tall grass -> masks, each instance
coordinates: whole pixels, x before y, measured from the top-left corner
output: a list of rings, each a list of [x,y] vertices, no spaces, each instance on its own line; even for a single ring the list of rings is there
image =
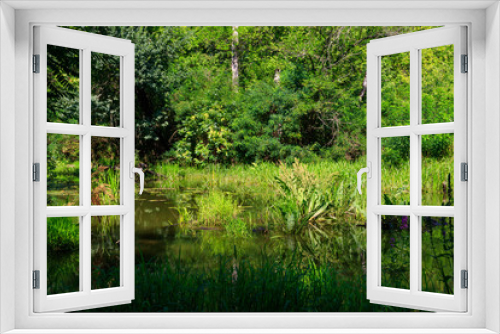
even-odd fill
[[[52,217],[47,219],[47,241],[48,251],[58,252],[71,251],[79,249],[79,219],[74,217]]]
[[[136,269],[136,283],[135,300],[128,304],[100,309],[101,312],[316,312],[370,312],[407,311],[409,310],[372,304],[366,298],[366,276],[351,277],[346,276],[332,265],[319,266],[311,262],[304,267],[293,258],[287,261],[279,262],[263,254],[255,264],[246,260],[238,260],[235,267],[234,256],[227,257],[221,256],[217,257],[217,266],[213,268],[201,268],[197,269],[184,266],[177,259],[148,261],[139,260]]]
[[[109,168],[106,169],[102,168],[92,172],[92,192],[91,197],[92,205],[120,205],[120,171]]]
[[[259,164],[230,166],[210,165],[203,168],[187,167],[171,164],[162,164],[150,167],[154,175],[149,174],[149,186],[156,192],[169,193],[176,192],[189,193],[193,194],[194,200],[200,204],[216,206],[226,201],[217,195],[213,195],[211,202],[207,197],[207,193],[224,193],[226,199],[233,198],[243,210],[237,215],[248,222],[250,226],[257,224],[283,224],[283,215],[275,204],[279,199],[283,199],[282,189],[277,184],[277,179],[281,178],[279,165],[264,162]],[[335,219],[347,218],[360,221],[364,220],[366,205],[363,197],[356,196],[356,173],[364,164],[364,160],[354,162],[338,161],[340,162],[326,161],[300,165],[303,173],[307,173],[315,179],[316,188],[322,192],[330,192],[329,196],[330,206],[328,210],[328,215]],[[179,207],[193,207],[192,198],[182,199]],[[290,194],[290,201],[296,201],[294,194]],[[298,169],[291,166],[281,168],[287,168],[292,171]],[[206,222],[213,225],[213,219]]]
[[[238,205],[237,201],[231,197],[231,196],[215,190],[196,198],[196,202],[198,209],[198,223],[206,225],[220,225],[235,219],[238,214],[241,210]]]
[[[109,309],[113,311],[181,312],[196,311],[216,312],[229,311],[253,312],[294,311],[390,311],[395,309],[376,306],[366,301],[365,281],[366,263],[366,198],[356,193],[356,172],[366,164],[362,159],[356,162],[338,161],[320,161],[315,163],[278,165],[269,163],[229,166],[209,165],[203,168],[183,167],[168,164],[153,166],[147,174],[148,191],[162,194],[176,201],[179,214],[172,223],[179,224],[181,231],[193,229],[187,237],[196,239],[203,244],[204,261],[173,259],[170,252],[161,259],[140,260],[136,270],[136,300],[132,304]],[[428,220],[422,232],[422,241],[427,251],[422,255],[424,291],[451,293],[453,285],[453,230],[452,221]],[[423,167],[423,192],[429,193],[443,205],[451,205],[453,201],[453,186],[450,171],[451,158],[429,159]],[[392,286],[404,284],[405,260],[398,249],[404,249],[405,232],[398,220],[398,227],[386,230],[384,241],[387,253],[385,284]],[[120,244],[113,238],[100,240],[93,238],[100,246],[97,252],[104,274],[95,277],[102,280],[103,287],[115,285],[117,280],[112,247]],[[265,233],[266,245],[272,248],[258,259],[242,252],[235,263],[232,248],[244,238],[249,240],[258,233]],[[407,194],[404,188],[399,196],[396,190],[406,181],[406,170],[385,169],[384,187],[396,197],[386,197],[395,203]],[[116,184],[112,182],[115,170],[108,170],[101,180],[109,189],[111,196]],[[294,214],[295,226],[299,220],[307,227],[299,231],[286,228],[290,212]],[[197,233],[196,229],[204,226],[216,227],[226,232]],[[101,236],[113,235],[113,225],[103,224]],[[395,247],[390,246],[392,237],[401,239],[401,244],[394,243]],[[56,240],[60,235],[52,241],[55,245],[68,243]],[[105,196],[100,203],[107,203]],[[318,227],[323,233],[315,233]],[[57,233],[52,229],[49,234]]]

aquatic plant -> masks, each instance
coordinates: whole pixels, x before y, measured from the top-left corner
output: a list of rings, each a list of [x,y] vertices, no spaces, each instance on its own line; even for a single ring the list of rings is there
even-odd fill
[[[227,236],[232,237],[251,237],[251,235],[248,227],[246,222],[245,221],[241,219],[236,218],[234,219],[228,220],[224,225],[225,230],[227,234]]]
[[[219,225],[230,221],[236,218],[241,209],[236,201],[229,195],[216,190],[195,198],[198,209],[197,215],[198,223],[210,225]]]
[[[129,304],[90,310],[90,312],[303,312],[414,312],[414,310],[372,304],[366,298],[366,275],[351,276],[338,269],[333,265],[316,265],[312,260],[305,266],[293,256],[288,260],[279,262],[263,253],[256,263],[237,257],[236,267],[234,254],[214,258],[216,266],[211,268],[207,266],[199,268],[186,266],[180,262],[181,255],[179,254],[167,259],[153,259],[146,261],[139,254],[135,271],[136,282],[135,299]],[[235,280],[235,269],[237,276]]]
[[[291,233],[299,233],[306,227],[321,232],[321,225],[328,220],[327,211],[332,206],[332,200],[331,189],[320,186],[322,181],[313,173],[307,170],[306,165],[302,164],[296,159],[290,168],[285,164],[280,165],[280,175],[275,179],[277,188],[281,196],[275,205],[282,215],[284,220],[284,231]]]

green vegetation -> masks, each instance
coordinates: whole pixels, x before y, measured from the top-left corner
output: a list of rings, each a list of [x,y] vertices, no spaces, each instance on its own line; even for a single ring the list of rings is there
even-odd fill
[[[216,268],[193,269],[178,262],[162,261],[155,262],[140,260],[136,268],[136,300],[130,304],[98,309],[101,312],[382,312],[386,311],[399,312],[408,310],[394,307],[388,307],[370,303],[366,298],[366,283],[365,276],[347,277],[332,265],[319,267],[311,261],[306,267],[297,264],[294,259],[284,262],[277,262],[261,254],[255,264],[245,260],[239,262],[236,270],[233,257],[218,256]]]
[[[168,177],[163,178],[149,174],[146,191],[157,195],[138,202],[137,220],[148,219],[146,213],[155,214],[167,220],[153,225],[148,231],[146,243],[141,242],[139,228],[136,247],[138,251],[149,251],[152,231],[164,228],[173,228],[176,233],[172,236],[158,234],[159,243],[171,244],[166,251],[145,258],[138,253],[136,261],[137,297],[132,304],[101,310],[106,311],[148,311],[152,312],[202,310],[276,311],[287,310],[396,311],[401,310],[372,305],[365,298],[366,252],[365,201],[355,193],[354,172],[365,163],[361,160],[356,162],[323,162],[304,164],[277,165],[270,163],[231,167],[209,165],[205,169],[172,165],[166,166],[157,165],[155,170],[170,172]],[[434,219],[425,224],[423,243],[428,251],[422,256],[426,291],[446,292],[452,281],[450,259],[453,252],[452,226],[436,224]],[[404,250],[408,248],[408,228],[398,219],[384,220],[384,246],[387,256],[384,266],[384,285],[404,287],[408,282],[408,257]],[[112,267],[117,238],[116,221],[112,224],[105,218],[99,224],[93,220],[92,236],[100,265],[93,272],[93,286],[106,287],[117,283],[117,267]],[[321,194],[329,205],[321,216],[311,220],[300,232],[289,228],[284,210],[289,204],[290,212],[303,212],[309,205],[298,206],[309,198],[303,194]],[[446,173],[449,160],[432,161],[433,173]],[[231,283],[234,272],[233,264],[236,264],[238,279],[245,276],[245,283]],[[163,186],[171,179],[178,180],[168,192]],[[391,180],[397,184],[403,181],[404,175],[395,174]],[[335,282],[322,282],[324,275],[335,275]],[[257,292],[268,288],[269,296],[264,298]],[[280,182],[285,182],[294,191],[284,191]],[[177,208],[185,208],[189,214],[181,215]],[[244,300],[235,299],[234,294],[248,297]],[[200,219],[200,210],[210,220]],[[296,296],[290,293],[292,288],[299,289]],[[171,207],[174,213],[169,215],[165,207]],[[336,302],[327,307],[328,298]],[[440,192],[442,188],[426,190]],[[272,299],[276,293],[282,299]],[[442,228],[446,228],[446,239],[443,234]],[[49,241],[49,246],[57,244]],[[174,298],[165,298],[171,294]]]
[[[212,191],[209,193],[196,198],[196,204],[198,208],[198,221],[203,225],[212,225],[228,223],[234,220],[240,210],[237,203],[230,195],[217,191]]]
[[[432,28],[427,27],[275,27],[72,27],[76,29],[131,40],[136,46],[136,148],[140,161],[154,164],[165,160],[190,165],[249,163],[261,161],[293,161],[296,157],[305,162],[315,158],[355,160],[365,154],[366,104],[366,45],[370,40]],[[453,73],[447,70],[453,60],[453,46],[423,50],[423,102],[424,122],[448,122],[453,120]],[[49,56],[49,85],[48,116],[51,121],[62,122],[78,121],[78,61],[74,53],[55,48]],[[383,57],[382,120],[383,125],[400,125],[409,123],[409,57],[402,54]],[[116,75],[116,62],[97,55],[93,58],[92,89],[94,99],[93,124],[109,124],[102,121],[106,109],[111,116],[116,114],[116,93],[112,94]],[[238,64],[237,72],[230,66],[234,61]],[[234,41],[235,30],[238,34],[238,41]]]
[[[54,217],[48,219],[47,226],[47,243],[50,251],[60,252],[61,251],[73,251],[79,249],[79,221],[78,219],[62,217]]]

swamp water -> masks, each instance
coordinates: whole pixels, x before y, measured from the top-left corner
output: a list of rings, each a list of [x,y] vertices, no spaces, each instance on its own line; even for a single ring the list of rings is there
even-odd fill
[[[136,195],[135,214],[136,298],[131,304],[101,309],[96,311],[117,312],[257,312],[309,311],[330,312],[411,311],[372,304],[366,299],[366,229],[364,223],[340,219],[325,229],[329,238],[322,238],[309,234],[298,235],[282,233],[272,216],[268,194],[258,195],[243,191],[233,194],[241,209],[237,214],[245,223],[245,228],[237,233],[220,224],[197,224],[196,219],[200,214],[199,198],[207,195],[213,187],[190,187],[164,188],[161,182],[149,182],[142,196]],[[119,286],[119,219],[111,219],[92,222],[92,289]],[[383,237],[389,255],[388,286],[406,287],[408,266],[407,250],[404,242],[410,235],[403,219],[391,219]],[[49,294],[79,291],[79,249],[50,249],[48,286]],[[52,192],[48,195],[55,201],[66,202],[72,195],[67,192]],[[248,297],[235,299],[235,295]]]

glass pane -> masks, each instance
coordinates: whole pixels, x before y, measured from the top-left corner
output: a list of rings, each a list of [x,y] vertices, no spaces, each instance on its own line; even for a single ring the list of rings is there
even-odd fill
[[[381,286],[405,289],[410,289],[410,220],[408,216],[382,216],[382,240],[381,244],[382,248],[381,269]]]
[[[120,138],[92,137],[91,142],[92,149],[91,153],[92,159],[92,192],[91,199],[92,205],[120,205]]]
[[[47,295],[80,291],[79,286],[79,236],[80,232],[79,225],[80,217],[55,217],[51,218],[47,218]]]
[[[454,134],[437,134],[435,135],[425,135],[421,137],[422,149],[422,205],[445,206],[454,206],[454,153],[453,149],[454,145]]]
[[[422,115],[422,124],[449,122],[453,122],[454,118],[454,45],[448,45],[439,47],[426,49],[421,49],[422,68],[421,87],[422,99],[421,103]]]
[[[50,45],[47,45],[47,122],[78,124],[80,122],[79,109],[79,91],[80,55],[80,50]]]
[[[410,148],[410,137],[390,137],[381,139],[382,150],[381,163],[381,179],[382,201],[382,205],[410,205],[410,164],[409,160]]]
[[[91,76],[92,84],[91,93],[92,93],[91,121],[92,125],[117,127],[120,126],[120,57],[118,56],[92,52],[91,61]]]
[[[51,134],[47,134],[47,206],[75,206],[79,205],[79,136],[75,135]]]
[[[453,294],[454,276],[454,219],[450,217],[422,217],[422,277],[422,291],[449,294]]]
[[[120,286],[120,216],[93,216],[91,219],[92,257],[92,276],[91,283],[92,289],[100,289]]]
[[[381,57],[381,125],[384,127],[410,125],[410,52],[405,52]]]

